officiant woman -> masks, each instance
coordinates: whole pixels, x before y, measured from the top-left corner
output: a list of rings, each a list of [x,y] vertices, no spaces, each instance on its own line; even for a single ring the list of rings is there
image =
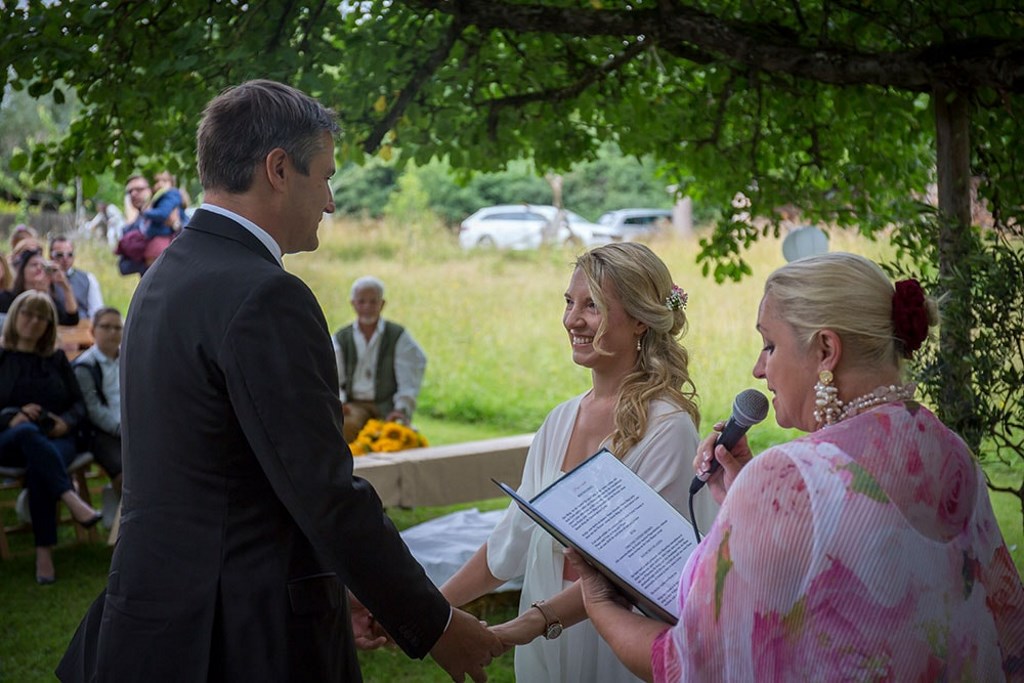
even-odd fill
[[[902,363],[918,350],[937,321],[936,306],[914,279],[893,283],[875,263],[853,254],[835,253],[792,262],[769,275],[756,321],[764,343],[752,372],[767,383],[779,425],[810,433],[752,458],[745,438],[730,453],[720,446],[712,453],[715,434],[703,440],[695,466],[704,471],[713,456],[724,466],[708,481],[712,491],[723,503],[716,521],[683,570],[679,594],[681,619],[673,629],[623,608],[606,582],[574,555],[570,559],[582,574],[588,615],[623,662],[642,679],[658,681],[1020,680],[1024,673],[1024,589],[993,515],[984,476],[965,443],[914,398],[914,385],[902,383]]]
[[[577,260],[565,294],[563,323],[574,363],[591,370],[592,388],[556,407],[546,418],[529,449],[519,493],[528,499],[605,446],[684,514],[693,461],[698,446],[696,392],[689,375],[687,350],[678,342],[686,327],[686,293],[674,283],[665,264],[647,247],[636,243],[608,244],[585,253]],[[605,683],[637,680],[601,641],[586,617],[575,571],[567,564],[560,545],[512,504],[483,547],[440,589],[453,605],[462,605],[519,576],[524,576],[519,618],[494,628],[507,646],[518,645],[515,656],[516,680],[534,683]],[[712,500],[699,514],[701,520],[712,520],[717,506]]]

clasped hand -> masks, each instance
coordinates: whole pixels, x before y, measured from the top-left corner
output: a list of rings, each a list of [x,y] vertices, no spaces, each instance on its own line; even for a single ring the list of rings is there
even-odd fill
[[[431,656],[448,674],[455,683],[463,683],[467,675],[476,683],[485,683],[487,679],[485,668],[496,657],[501,655],[506,649],[498,638],[487,627],[486,623],[478,620],[472,615],[460,609],[453,609],[448,627],[430,651]],[[349,592],[352,626],[355,643],[359,649],[372,650],[391,642],[391,638],[364,605]]]
[[[13,416],[10,421],[8,426],[13,427],[26,422],[39,423],[47,414],[52,421],[46,434],[51,437],[58,438],[64,436],[69,430],[67,423],[61,418],[55,414],[49,413],[38,404],[31,403],[25,405],[20,408],[18,413]]]

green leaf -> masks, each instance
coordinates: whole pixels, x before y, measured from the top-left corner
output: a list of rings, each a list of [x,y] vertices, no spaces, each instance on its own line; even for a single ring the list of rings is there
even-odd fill
[[[29,160],[29,155],[24,151],[19,149],[13,153],[8,164],[11,171],[17,172],[23,170],[26,166]]]
[[[82,187],[82,194],[86,197],[92,197],[96,195],[99,188],[98,178],[96,176],[89,174],[91,175],[85,175],[81,177]]]
[[[36,80],[28,85],[28,94],[34,98],[38,98],[50,91],[52,87],[52,82],[41,80]]]

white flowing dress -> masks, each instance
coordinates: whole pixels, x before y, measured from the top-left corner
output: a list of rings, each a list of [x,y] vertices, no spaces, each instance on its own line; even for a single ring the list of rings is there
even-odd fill
[[[496,577],[507,580],[524,576],[519,612],[527,610],[533,602],[550,598],[572,583],[563,580],[564,558],[562,546],[528,517],[513,502],[486,542],[489,571]],[[700,439],[690,416],[672,404],[658,400],[650,402],[648,425],[644,438],[625,454],[622,461],[657,491],[687,518],[688,489],[694,475],[692,463]],[[540,637],[525,646],[517,647],[515,655],[516,680],[525,683],[603,683],[634,682],[638,680],[618,660],[588,620],[568,628],[559,638],[549,641]],[[530,499],[564,474],[562,467],[583,394],[556,407],[547,417],[535,436],[527,456],[519,494]],[[695,512],[701,529],[709,528],[718,509],[708,492],[702,491],[695,499]]]

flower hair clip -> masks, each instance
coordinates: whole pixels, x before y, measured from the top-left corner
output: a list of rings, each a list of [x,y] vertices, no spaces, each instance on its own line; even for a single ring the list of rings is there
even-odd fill
[[[901,342],[904,357],[909,359],[921,346],[928,334],[929,322],[925,294],[919,282],[914,279],[908,279],[895,282],[892,306],[892,319],[895,337]]]
[[[672,311],[684,309],[688,302],[688,295],[682,288],[677,285],[673,284],[671,292],[665,300],[665,305],[668,310]]]

